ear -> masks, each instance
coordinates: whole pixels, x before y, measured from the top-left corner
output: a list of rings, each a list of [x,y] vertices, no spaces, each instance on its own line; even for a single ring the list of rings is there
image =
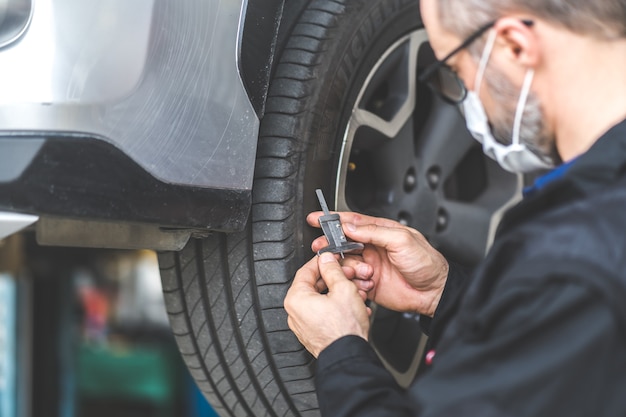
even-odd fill
[[[539,39],[534,27],[535,23],[532,19],[528,19],[512,17],[506,17],[497,21],[494,27],[498,34],[498,38],[505,51],[506,57],[513,62],[521,66],[528,68],[536,68],[539,64],[541,55],[540,50]]]

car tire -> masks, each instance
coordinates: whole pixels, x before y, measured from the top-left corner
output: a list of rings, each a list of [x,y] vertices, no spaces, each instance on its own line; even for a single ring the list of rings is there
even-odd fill
[[[355,111],[365,99],[365,108],[385,123],[393,125],[394,115],[407,109],[401,103],[411,97],[413,102],[401,122],[405,140],[414,142],[435,128],[444,114],[444,136],[465,141],[464,152],[456,152],[455,166],[466,164],[464,154],[476,154],[457,109],[435,99],[425,86],[416,86],[417,55],[399,73],[405,77],[399,87],[392,82],[386,89],[372,84],[379,72],[395,77],[392,66],[405,65],[397,50],[406,44],[404,55],[425,52],[417,66],[432,62],[419,14],[419,3],[413,0],[311,0],[298,18],[280,54],[272,78],[259,137],[253,189],[253,206],[246,229],[238,234],[213,233],[207,237],[194,239],[180,252],[159,254],[164,294],[171,325],[184,360],[202,392],[220,416],[319,416],[314,384],[315,362],[289,329],[282,302],[297,269],[312,256],[309,243],[321,233],[305,223],[307,213],[320,209],[314,190],[321,187],[331,207],[361,211],[398,219],[427,231],[432,242],[445,250],[447,240],[458,246],[458,240],[450,239],[438,224],[442,208],[430,201],[423,204],[429,208],[402,218],[410,209],[399,206],[411,204],[420,206],[420,198],[447,199],[459,186],[451,173],[446,173],[448,190],[430,186],[432,196],[418,196],[396,204],[387,192],[397,190],[414,196],[414,188],[405,186],[404,179],[382,178],[369,155],[368,134],[375,143],[382,135],[370,126],[362,125],[364,138],[358,138],[353,128]],[[397,358],[385,362],[401,376],[416,371],[410,369],[419,340],[398,354],[394,337],[385,333],[382,344],[391,344],[391,354],[407,356],[406,363],[394,364]],[[491,172],[492,166],[479,157],[482,169]],[[475,252],[479,258],[484,252],[484,238]],[[478,191],[461,203],[473,204]],[[429,168],[425,165],[413,169],[415,175]],[[402,144],[389,155],[402,155]],[[415,90],[419,88],[420,101],[415,103]],[[388,346],[376,346],[383,354]],[[354,157],[361,168],[349,162]],[[390,168],[393,160],[381,165]],[[414,318],[400,317],[414,323]],[[470,237],[478,238],[473,230]]]

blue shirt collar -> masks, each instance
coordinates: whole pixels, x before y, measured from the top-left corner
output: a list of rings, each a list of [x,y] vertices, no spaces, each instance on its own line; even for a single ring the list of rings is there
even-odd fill
[[[558,179],[562,178],[576,160],[576,158],[560,165],[541,176],[536,179],[533,185],[528,187],[524,188],[523,193],[524,197],[530,196],[536,193],[551,183]]]

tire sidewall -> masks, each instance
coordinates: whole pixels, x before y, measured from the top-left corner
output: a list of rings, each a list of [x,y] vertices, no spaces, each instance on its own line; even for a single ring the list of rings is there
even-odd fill
[[[301,191],[303,206],[303,218],[311,211],[320,210],[314,191],[317,187],[323,189],[330,206],[334,206],[334,196],[344,135],[358,96],[371,70],[386,51],[399,39],[411,32],[423,28],[419,13],[419,2],[411,2],[376,0],[378,1],[346,1],[346,12],[336,26],[324,52],[320,53],[320,63],[317,70],[319,91],[311,112],[311,121],[305,124],[311,127],[305,140],[310,144],[302,169]],[[318,230],[306,228],[304,234],[304,242],[309,242],[319,234]]]

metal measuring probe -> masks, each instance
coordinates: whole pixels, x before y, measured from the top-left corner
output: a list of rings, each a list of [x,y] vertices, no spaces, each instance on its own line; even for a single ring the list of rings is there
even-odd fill
[[[318,251],[318,255],[319,255],[325,252],[340,253],[343,259],[345,253],[364,249],[364,244],[353,242],[349,242],[344,234],[340,220],[339,214],[332,214],[330,213],[325,199],[321,189],[316,189],[316,193],[321,207],[324,213],[324,215],[319,218],[319,223],[326,238],[329,243],[328,246]]]

